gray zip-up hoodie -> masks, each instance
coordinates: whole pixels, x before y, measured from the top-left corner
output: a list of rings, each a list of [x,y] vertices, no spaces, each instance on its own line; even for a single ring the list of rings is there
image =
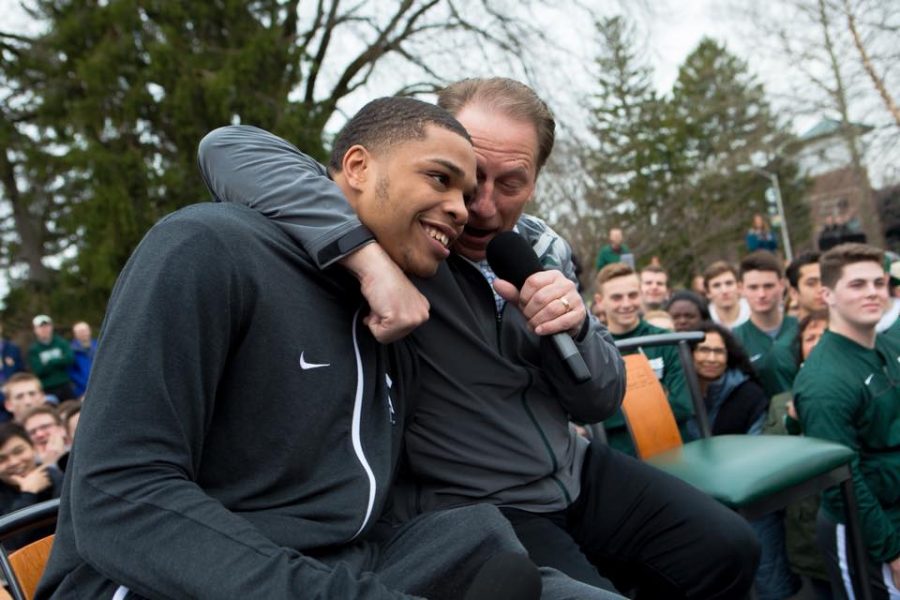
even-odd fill
[[[208,203],[181,209],[152,228],[123,270],[112,293],[94,366],[90,401],[86,401],[66,474],[56,541],[37,598],[119,598],[125,589],[147,598],[267,598],[318,597],[383,599],[408,597],[387,589],[374,578],[358,576],[346,568],[329,569],[306,553],[347,543],[371,528],[385,503],[399,446],[403,414],[396,397],[415,375],[413,358],[404,345],[380,346],[361,322],[358,283],[342,271],[322,273],[278,227],[246,207]],[[389,386],[385,373],[399,361],[401,367]]]
[[[577,498],[586,443],[569,428],[569,419],[595,423],[612,414],[621,402],[625,383],[623,362],[606,329],[590,315],[575,342],[591,371],[592,380],[575,385],[548,340],[531,333],[518,309],[507,307],[498,315],[490,285],[476,266],[455,254],[441,266],[433,279],[414,281],[431,304],[430,320],[410,334],[419,355],[421,379],[405,440],[406,474],[395,495],[395,515],[406,517],[430,509],[484,501],[536,512],[562,510]],[[200,143],[199,160],[204,178],[216,200],[246,204],[274,220],[323,267],[370,239],[335,184],[321,174],[314,162],[281,138],[252,127],[234,126],[213,131]],[[532,244],[545,267],[561,269],[569,278],[575,279],[569,246],[540,220],[523,215],[516,227]],[[308,203],[307,189],[315,189],[316,204]]]

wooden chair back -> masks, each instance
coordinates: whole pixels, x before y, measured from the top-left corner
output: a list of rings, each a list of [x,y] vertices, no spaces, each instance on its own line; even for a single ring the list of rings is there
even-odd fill
[[[625,362],[627,381],[626,391],[622,406],[623,413],[638,456],[642,459],[646,459],[662,452],[681,446],[683,442],[665,392],[644,354],[636,353],[623,357]]]
[[[15,551],[9,555],[9,560],[15,573],[26,598],[33,598],[39,581],[43,573],[48,560],[55,535],[49,535],[25,546]]]

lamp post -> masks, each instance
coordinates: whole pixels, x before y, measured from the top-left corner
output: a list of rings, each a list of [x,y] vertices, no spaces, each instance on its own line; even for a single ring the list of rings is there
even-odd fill
[[[786,260],[789,264],[793,260],[793,256],[786,216],[784,210],[782,197],[778,178],[777,174],[756,167],[752,169],[759,175],[769,180],[775,195],[776,206],[781,223],[781,231]]]

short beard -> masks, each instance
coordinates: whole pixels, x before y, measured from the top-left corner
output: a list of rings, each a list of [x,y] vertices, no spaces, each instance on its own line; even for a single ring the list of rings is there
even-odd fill
[[[376,198],[381,205],[387,204],[389,199],[389,180],[386,174],[379,177],[376,183],[375,194]]]

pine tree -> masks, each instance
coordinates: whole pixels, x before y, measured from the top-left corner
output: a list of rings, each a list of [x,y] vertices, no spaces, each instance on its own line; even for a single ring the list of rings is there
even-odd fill
[[[632,36],[618,19],[604,21],[600,29],[605,45],[598,62],[601,71],[594,121],[597,149],[589,155],[595,184],[593,198],[608,225],[623,225],[627,242],[643,265],[656,255],[670,272],[670,280],[684,282],[714,259],[736,260],[744,251],[744,234],[755,212],[767,213],[766,180],[753,170],[755,165],[778,171],[795,242],[809,236],[799,199],[803,181],[797,181],[795,168],[777,156],[789,136],[771,112],[762,87],[750,73],[745,63],[712,39],[704,39],[682,64],[670,98],[658,98],[650,88],[650,72],[636,63]]]
[[[654,226],[664,195],[664,182],[667,169],[667,105],[653,90],[651,70],[641,63],[636,48],[635,29],[620,16],[601,20],[597,25],[601,43],[601,52],[596,61],[598,91],[594,98],[591,130],[596,139],[596,148],[591,150],[587,161],[593,184],[588,200],[604,215],[604,226],[598,233],[598,245],[604,244],[608,227],[623,226],[629,232],[628,242],[632,249],[641,254],[650,249],[652,242],[646,235]]]
[[[781,169],[782,191],[786,203],[793,205],[799,201],[802,182],[796,180],[796,169],[777,157],[790,136],[772,113],[762,86],[750,72],[746,64],[713,39],[705,38],[681,65],[671,100],[674,128],[671,140],[672,172],[671,200],[665,222],[679,224],[670,230],[662,250],[672,268],[683,275],[701,270],[704,265],[717,258],[737,259],[744,251],[744,235],[754,213],[768,213],[765,190],[769,184],[755,169],[754,165],[767,165],[771,169]],[[801,237],[806,229],[799,221],[791,233]]]

